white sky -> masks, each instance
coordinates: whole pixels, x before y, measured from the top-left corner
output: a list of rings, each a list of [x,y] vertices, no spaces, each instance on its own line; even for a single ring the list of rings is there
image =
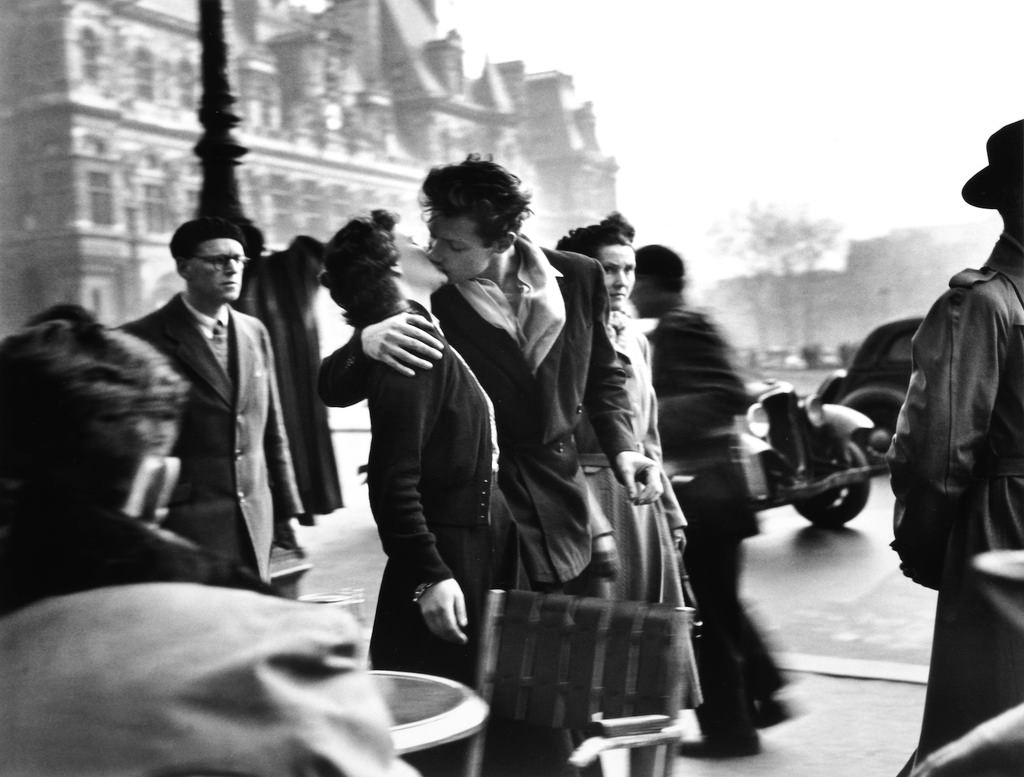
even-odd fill
[[[439,0],[443,35],[452,25],[462,33],[470,73],[476,75],[486,53],[495,62],[524,59],[529,73],[554,68],[572,75],[580,98],[594,101],[602,147],[619,161],[619,207],[638,228],[637,242],[666,242],[702,264],[713,257],[707,230],[755,199],[841,222],[849,239],[881,235],[894,228],[980,221],[990,216],[963,203],[959,193],[964,180],[985,164],[984,142],[995,129],[1024,116],[1024,2],[1014,0],[514,0]]]

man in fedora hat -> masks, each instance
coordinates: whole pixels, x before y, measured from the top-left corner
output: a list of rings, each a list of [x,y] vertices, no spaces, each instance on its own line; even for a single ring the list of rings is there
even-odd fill
[[[913,373],[888,457],[895,500],[894,545],[906,576],[939,592],[928,687],[916,762],[986,720],[1024,701],[1024,639],[1001,622],[984,602],[969,572],[973,556],[992,549],[1024,549],[1024,195],[1024,121],[1017,121],[994,132],[987,144],[988,165],[968,180],[961,193],[966,203],[999,211],[1005,227],[986,262],[978,269],[965,269],[950,279],[949,288],[933,305],[913,338]],[[909,773],[916,758],[912,757],[903,773]]]

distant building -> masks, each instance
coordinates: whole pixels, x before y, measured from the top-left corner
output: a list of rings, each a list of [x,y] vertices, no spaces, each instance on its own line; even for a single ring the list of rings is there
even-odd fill
[[[849,242],[845,270],[821,270],[788,276],[768,274],[748,275],[722,280],[702,294],[699,303],[712,309],[731,342],[740,354],[777,352],[798,353],[806,346],[823,346],[830,349],[859,342],[876,326],[887,321],[924,314],[947,287],[950,277],[965,267],[979,267],[985,261],[1002,228],[998,216],[992,215],[987,220],[957,225],[900,229],[880,237]]]
[[[534,193],[536,216],[527,223],[527,233],[549,245],[571,226],[595,221],[615,208],[616,162],[597,147],[593,106],[577,101],[571,76],[556,72],[527,74],[522,62],[487,63],[474,78],[464,75],[462,41],[455,31],[441,38],[432,0],[329,0],[320,14],[294,8],[285,0],[226,0],[231,85],[242,121],[236,136],[249,150],[237,171],[245,214],[264,231],[269,249],[284,248],[297,233],[325,239],[350,216],[378,206],[397,210],[411,229],[420,229],[417,189],[430,165],[460,160],[473,151],[489,154],[521,176]],[[197,157],[200,43],[197,34],[197,0],[5,0],[0,8],[0,319],[0,333],[6,333],[42,307],[60,301],[77,301],[115,324],[155,307],[180,287],[166,248],[172,228],[195,213],[201,182]]]

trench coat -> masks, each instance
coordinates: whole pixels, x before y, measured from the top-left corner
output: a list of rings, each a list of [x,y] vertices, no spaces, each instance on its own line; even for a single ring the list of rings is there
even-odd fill
[[[124,326],[125,330],[147,341],[164,353],[191,384],[177,441],[171,454],[182,460],[179,481],[171,497],[165,527],[210,550],[249,565],[264,579],[269,579],[269,561],[275,521],[286,521],[303,511],[294,478],[288,442],[279,401],[272,349],[266,327],[256,318],[230,310],[229,341],[232,377],[223,371],[179,294],[159,310]]]
[[[260,319],[267,328],[275,356],[277,383],[296,481],[303,507],[312,515],[301,517],[309,526],[314,523],[313,515],[326,515],[343,506],[337,463],[326,409],[316,396],[316,378],[321,359],[319,334],[315,313],[315,303],[320,289],[318,275],[322,267],[322,243],[306,236],[298,236],[286,250],[255,258],[246,266],[242,294],[234,308]]]
[[[613,598],[684,605],[679,554],[674,534],[681,531],[686,522],[668,477],[662,472],[664,492],[658,500],[648,505],[633,505],[625,488],[616,478],[607,459],[601,451],[589,422],[584,415],[584,420],[576,430],[576,440],[587,481],[609,523],[607,528],[614,536],[620,563],[619,573],[608,585]],[[627,319],[618,341],[613,341],[626,374],[626,390],[631,403],[633,432],[638,450],[657,462],[662,464],[661,441],[658,429],[658,406],[652,383],[649,341],[633,319]],[[599,584],[589,592],[601,593]]]
[[[203,774],[377,777],[415,774],[394,753],[389,730],[391,719],[383,698],[367,672],[359,627],[347,613],[313,604],[304,604],[255,593],[186,583],[145,583],[107,587],[47,598],[0,619],[0,743],[4,774],[19,777],[124,777]]]
[[[892,488],[896,498],[894,524],[898,538],[910,519],[949,526],[946,554],[939,590],[927,692],[917,758],[923,760],[928,754],[990,718],[1024,701],[1024,640],[995,615],[967,574],[973,557],[986,550],[1024,549],[1024,306],[1019,295],[1024,293],[1024,252],[1002,237],[982,269],[964,271],[951,278],[949,290],[936,301],[913,338],[913,374],[888,455]]]

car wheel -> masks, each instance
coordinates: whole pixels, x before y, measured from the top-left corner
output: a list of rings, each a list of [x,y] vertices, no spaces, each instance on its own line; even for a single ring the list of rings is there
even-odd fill
[[[836,529],[842,527],[860,513],[867,503],[871,486],[870,478],[865,480],[828,491],[805,500],[794,501],[794,509],[818,528]],[[848,467],[860,467],[867,466],[868,460],[863,450],[850,440],[843,449]]]

